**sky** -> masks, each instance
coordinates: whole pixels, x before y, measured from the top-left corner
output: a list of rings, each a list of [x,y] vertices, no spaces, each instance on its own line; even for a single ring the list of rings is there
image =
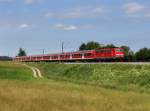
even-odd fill
[[[150,0],[0,0],[0,55],[16,56],[19,48],[21,47],[25,49],[29,55],[32,54],[41,54],[43,49],[45,50],[45,53],[56,53],[61,51],[61,43],[64,42],[64,51],[76,51],[81,43],[91,41],[97,41],[102,44],[110,44],[112,43],[118,46],[125,45],[130,46],[132,50],[136,51],[141,48],[146,47],[150,47]]]

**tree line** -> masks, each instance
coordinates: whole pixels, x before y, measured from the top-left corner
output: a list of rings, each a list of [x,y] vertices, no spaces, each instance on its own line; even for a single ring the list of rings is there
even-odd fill
[[[124,49],[125,57],[124,56],[124,61],[133,62],[137,62],[135,61],[139,62],[142,61],[146,62],[150,61],[150,48],[142,48],[140,49],[136,52],[133,51],[130,47],[125,45],[119,46],[119,47],[113,44],[108,44],[106,45],[98,43],[100,42],[91,41],[90,42],[84,43],[82,43],[79,47],[79,51],[88,50],[98,49],[103,48],[118,48],[116,47]]]
[[[0,56],[0,61],[12,61],[12,57],[4,56]]]
[[[124,45],[120,46],[119,47],[120,48],[124,49],[125,57],[124,56],[124,61],[132,62],[136,62],[137,60],[137,62],[144,61],[144,62],[148,61],[146,62],[150,61],[150,48],[142,48],[140,49],[136,52],[133,51],[129,46]],[[118,46],[117,46],[113,44],[109,44],[103,45],[105,44],[101,44],[98,42],[94,41],[90,41],[86,43],[82,43],[79,47],[79,51],[87,50],[91,50],[103,48],[114,48],[118,47]],[[21,48],[20,48],[17,56],[25,56],[27,55],[25,49]]]

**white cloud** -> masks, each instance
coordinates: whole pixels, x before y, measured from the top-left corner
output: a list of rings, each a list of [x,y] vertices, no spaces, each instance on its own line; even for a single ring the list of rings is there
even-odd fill
[[[74,25],[70,25],[59,23],[54,25],[50,28],[52,28],[61,30],[72,31],[70,30],[74,31],[72,30],[86,29],[90,29],[95,27],[96,26],[92,24],[88,24]]]
[[[56,24],[55,23],[54,28],[64,30],[69,30],[67,31],[72,30],[77,30],[78,28],[78,27],[74,25],[70,25],[60,24]]]
[[[64,27],[65,30],[77,30],[78,28],[78,27],[72,25]]]
[[[123,8],[125,11],[128,17],[133,18],[147,19],[148,18],[149,20],[150,16],[150,11],[149,13],[150,8],[145,5],[144,5],[134,2],[126,4],[123,6]]]
[[[45,14],[46,17],[60,19],[72,19],[87,18],[95,18],[100,16],[104,13],[107,12],[106,9],[105,9],[101,7],[82,7],[80,8],[75,8],[71,9],[58,12],[49,12]]]
[[[145,9],[144,5],[139,4],[135,2],[131,3],[129,3],[124,5],[123,7],[125,10],[127,14],[133,14],[143,11]]]
[[[30,26],[27,24],[23,24],[19,25],[19,28],[23,29],[24,28],[28,28]]]

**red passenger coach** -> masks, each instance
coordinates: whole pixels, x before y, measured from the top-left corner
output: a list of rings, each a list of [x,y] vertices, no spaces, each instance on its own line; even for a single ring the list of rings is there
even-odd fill
[[[26,62],[43,61],[49,61],[51,62],[56,61],[54,62],[61,61],[82,61],[89,60],[93,61],[97,60],[101,61],[99,60],[106,60],[123,59],[124,57],[124,52],[122,48],[100,48],[102,49],[92,50],[84,51],[68,52],[57,54],[50,54],[36,55],[28,56],[16,57],[15,56],[14,61]]]

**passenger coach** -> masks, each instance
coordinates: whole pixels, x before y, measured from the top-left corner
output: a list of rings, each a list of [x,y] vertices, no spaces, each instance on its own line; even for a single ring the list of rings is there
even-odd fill
[[[16,57],[15,56],[14,61],[26,62],[43,61],[49,61],[51,62],[56,61],[54,62],[59,61],[86,61],[84,60],[99,61],[108,60],[123,59],[124,57],[124,52],[122,48],[100,48],[102,49],[92,50],[84,51],[68,52],[56,54],[51,54],[35,55],[28,56]]]

